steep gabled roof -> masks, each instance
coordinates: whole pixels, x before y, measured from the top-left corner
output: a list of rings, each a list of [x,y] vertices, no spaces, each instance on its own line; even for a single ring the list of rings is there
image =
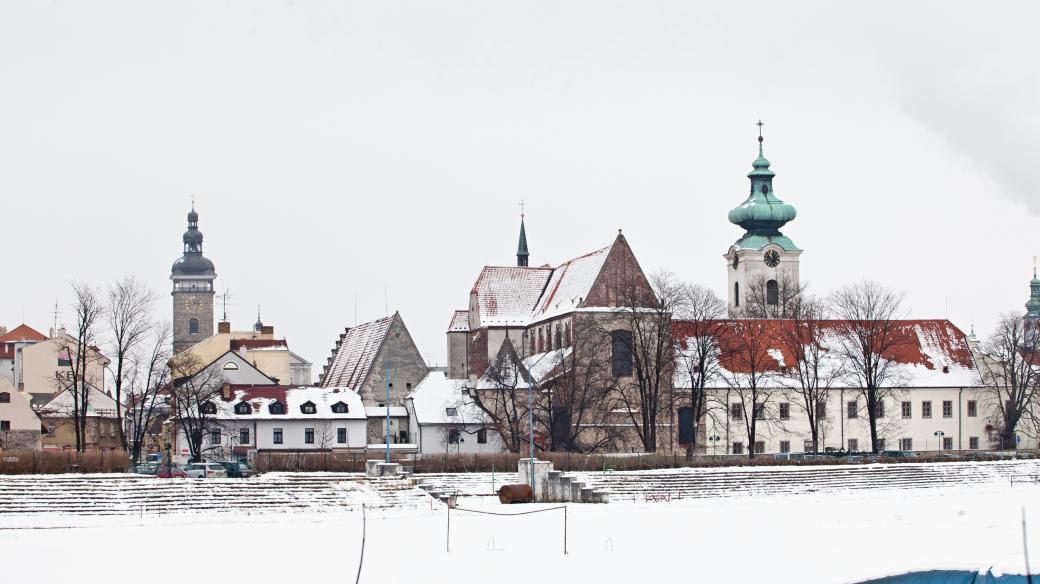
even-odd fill
[[[891,385],[901,387],[973,387],[981,383],[965,334],[948,320],[892,320],[889,331],[890,347],[881,355],[892,362]],[[717,386],[752,372],[749,350],[753,346],[757,351],[758,373],[767,373],[762,382],[768,385],[785,385],[787,381],[777,376],[785,368],[795,366],[794,342],[789,342],[792,320],[721,320],[706,328],[714,337],[724,378],[716,381]],[[822,366],[826,373],[838,370],[842,348],[851,340],[852,322],[840,320],[820,321],[819,341],[823,351]],[[693,339],[705,333],[705,325],[676,320],[671,328],[680,354],[688,350]],[[749,326],[761,340],[753,344],[742,341],[741,334]],[[847,375],[836,375],[833,387],[849,386]],[[678,386],[689,387],[689,379],[676,379]]]
[[[485,266],[470,293],[476,295],[477,308],[480,319],[477,327],[502,326],[524,326],[530,320],[532,311],[536,305],[553,273],[553,269],[548,267],[513,267]]]
[[[448,328],[448,332],[469,332],[469,310],[456,310],[453,314]]]
[[[588,295],[601,271],[605,261],[614,244],[584,255],[566,262],[554,269],[551,277],[533,312],[532,320],[543,320],[578,309]]]
[[[396,314],[347,329],[338,340],[321,381],[323,387],[341,386],[357,390],[366,380],[385,338],[395,319],[400,316]]]
[[[0,337],[0,343],[9,343],[30,341],[35,342],[48,340],[46,336],[25,324],[21,324]]]

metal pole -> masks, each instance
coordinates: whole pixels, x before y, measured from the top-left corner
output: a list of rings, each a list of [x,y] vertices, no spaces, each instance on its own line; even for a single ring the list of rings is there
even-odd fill
[[[567,547],[567,507],[565,506],[563,507],[564,513],[564,554],[566,555],[568,554]]]
[[[385,405],[386,409],[386,418],[385,439],[386,441],[385,462],[390,464],[390,368],[388,364],[385,369],[386,379],[386,401]]]
[[[446,552],[450,554],[450,513],[451,505],[447,505],[447,517],[446,540]]]
[[[528,383],[529,405],[529,478],[533,496],[534,493],[534,464],[533,417],[533,387],[530,370],[528,367],[526,370]]]

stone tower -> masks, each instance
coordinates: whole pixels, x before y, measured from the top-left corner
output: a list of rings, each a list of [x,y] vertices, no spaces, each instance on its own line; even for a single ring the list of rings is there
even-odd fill
[[[784,316],[784,304],[791,301],[800,289],[799,274],[799,257],[802,253],[789,238],[780,232],[780,228],[797,216],[795,208],[777,198],[773,191],[772,181],[775,173],[770,170],[770,163],[763,155],[763,138],[759,121],[759,156],[753,163],[753,170],[748,174],[751,190],[747,200],[729,212],[728,220],[746,230],[744,235],[733,244],[725,255],[729,285],[727,293],[730,317],[746,316],[749,301],[768,316]]]
[[[1024,318],[1025,341],[1027,347],[1035,347],[1038,343],[1036,337],[1040,332],[1040,278],[1037,277],[1036,269],[1034,268],[1033,278],[1030,282],[1030,298],[1025,304],[1027,311]]]
[[[198,215],[193,206],[187,217],[188,228],[183,237],[183,256],[174,262],[171,272],[173,305],[173,352],[177,354],[197,343],[213,335],[214,317],[214,293],[213,282],[216,276],[213,263],[202,255],[203,234],[198,230]]]

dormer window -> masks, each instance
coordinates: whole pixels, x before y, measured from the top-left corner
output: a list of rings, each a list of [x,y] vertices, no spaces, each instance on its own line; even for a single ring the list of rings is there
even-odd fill
[[[285,414],[285,406],[281,402],[275,401],[269,405],[269,413],[278,415]]]
[[[343,402],[338,402],[332,405],[332,412],[338,414],[345,414],[349,412],[348,406]]]
[[[248,403],[243,401],[237,404],[234,409],[235,413],[239,415],[247,415],[252,412],[252,408]]]
[[[316,414],[316,406],[312,401],[308,401],[300,405],[300,409],[303,414]]]
[[[445,411],[446,411],[446,415],[449,417],[453,417],[457,416],[457,408],[453,407],[447,407]]]
[[[215,405],[211,402],[207,401],[202,404],[201,409],[202,413],[208,415],[213,415],[217,413],[217,409]]]

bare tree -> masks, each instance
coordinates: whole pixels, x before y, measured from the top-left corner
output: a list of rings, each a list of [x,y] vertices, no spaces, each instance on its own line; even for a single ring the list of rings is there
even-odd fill
[[[472,392],[473,401],[486,415],[495,432],[499,434],[503,444],[511,452],[520,452],[528,436],[528,391],[527,387],[529,372],[523,365],[521,356],[517,352],[511,340],[507,337],[495,358],[490,364]],[[540,393],[536,386],[533,391],[537,397]]]
[[[105,317],[111,337],[111,352],[113,359],[113,367],[112,374],[116,405],[116,415],[119,428],[120,439],[124,449],[128,446],[126,433],[124,427],[122,410],[124,387],[127,382],[127,377],[132,366],[130,362],[136,358],[134,353],[138,346],[143,343],[154,325],[151,316],[155,295],[142,282],[131,276],[126,276],[109,289]]]
[[[203,441],[206,431],[220,426],[215,416],[218,408],[216,401],[220,399],[223,382],[223,372],[215,367],[204,366],[195,354],[188,351],[170,361],[172,380],[169,392],[171,410],[185,438],[192,461],[202,461]]]
[[[725,301],[708,288],[698,285],[688,285],[683,289],[684,298],[674,316],[681,322],[676,324],[683,338],[677,339],[679,347],[676,357],[676,374],[681,379],[682,391],[688,385],[690,390],[687,403],[689,414],[692,419],[692,428],[686,444],[686,460],[692,460],[697,448],[698,424],[706,415],[710,396],[708,390],[709,383],[717,379],[720,373],[719,360],[720,356],[719,337],[726,322],[722,320],[728,308]],[[682,429],[683,418],[680,414],[680,434]]]
[[[778,361],[769,353],[774,349],[775,335],[771,329],[775,324],[768,320],[758,319],[739,319],[728,321],[729,332],[722,337],[721,349],[724,359],[733,366],[723,375],[731,391],[740,401],[730,405],[730,417],[744,424],[745,432],[748,442],[748,459],[754,459],[757,440],[762,430],[768,430],[776,421],[768,412],[769,404],[783,391],[774,383],[778,370]]]
[[[983,344],[979,361],[982,380],[988,394],[1001,449],[1016,449],[1016,430],[1027,420],[1040,404],[1040,364],[1037,359],[1040,348],[1040,332],[1020,315],[1013,313],[1004,313],[1001,317],[994,332]]]
[[[799,305],[799,300],[805,290],[806,286],[796,282],[785,273],[777,279],[767,278],[761,275],[751,279],[746,284],[742,309],[742,316],[749,318],[787,319],[793,316]]]
[[[87,443],[87,416],[89,401],[90,387],[99,382],[90,375],[91,365],[103,365],[104,360],[96,346],[99,326],[104,314],[104,308],[94,288],[84,283],[74,283],[72,287],[74,296],[73,309],[75,322],[72,336],[63,331],[56,333],[56,340],[59,353],[59,362],[67,361],[70,370],[57,373],[55,381],[59,391],[68,391],[73,402],[72,415],[77,451],[85,451]]]
[[[670,410],[674,400],[672,375],[674,371],[676,351],[671,332],[673,311],[684,299],[684,288],[670,273],[660,272],[653,275],[650,281],[651,289],[646,289],[639,280],[633,279],[619,284],[618,309],[599,321],[611,338],[611,367],[617,399],[646,452],[657,452],[661,412]]]
[[[165,392],[170,379],[170,370],[167,362],[171,358],[170,343],[172,331],[170,323],[162,323],[151,329],[149,336],[141,342],[147,342],[147,347],[138,347],[128,357],[125,369],[123,389],[126,395],[126,426],[129,433],[129,446],[132,460],[139,461],[143,447],[149,437],[152,427],[169,408],[164,401]]]
[[[906,339],[901,333],[898,319],[901,313],[902,296],[874,282],[865,281],[839,289],[832,297],[831,304],[837,320],[835,328],[839,342],[839,349],[846,365],[845,376],[851,387],[858,388],[864,397],[870,432],[872,452],[877,453],[879,449],[879,434],[878,421],[882,400],[893,396],[893,387],[898,379],[892,354]]]
[[[813,453],[819,451],[822,431],[826,423],[826,408],[828,392],[835,382],[844,375],[843,358],[829,352],[824,346],[825,336],[828,330],[826,323],[829,308],[823,299],[802,296],[790,309],[790,319],[783,321],[780,333],[780,343],[793,358],[794,364],[787,364],[782,373],[789,386],[797,397],[796,403],[808,422]]]

